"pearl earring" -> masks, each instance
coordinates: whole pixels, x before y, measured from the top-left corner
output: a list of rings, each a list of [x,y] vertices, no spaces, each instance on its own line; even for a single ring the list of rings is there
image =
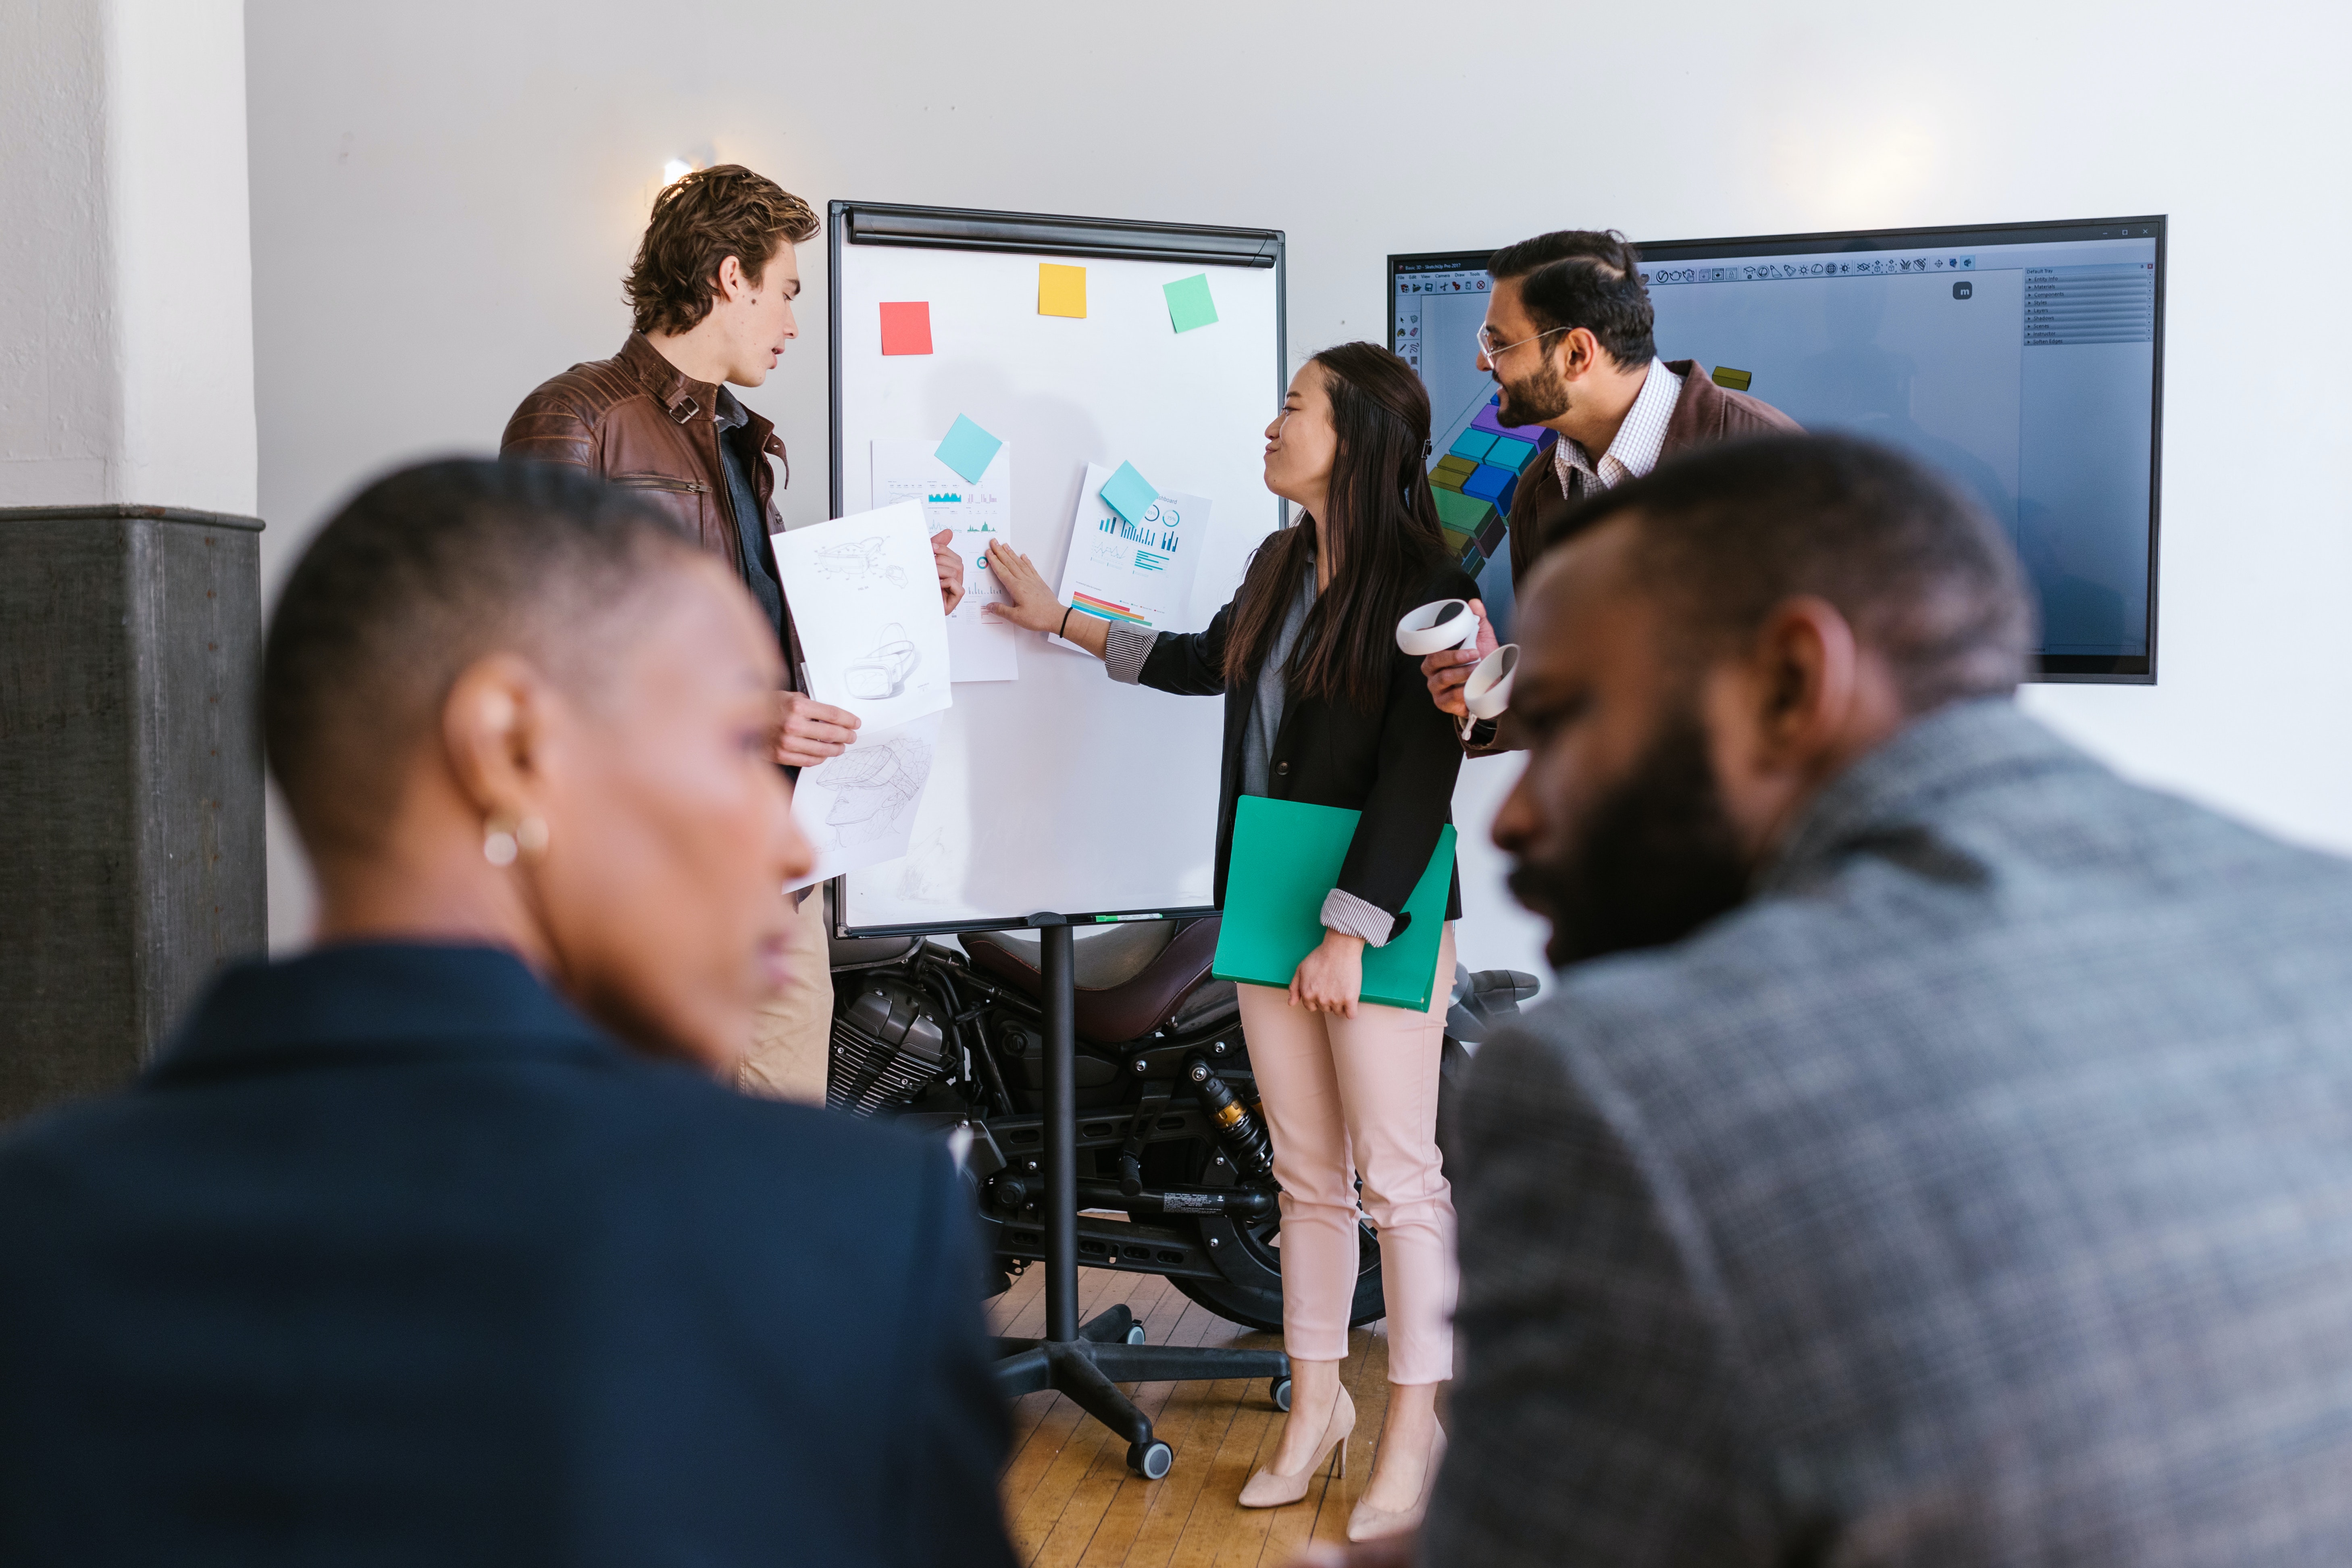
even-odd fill
[[[486,820],[483,853],[488,863],[504,868],[520,859],[534,863],[544,856],[551,839],[545,819],[534,815],[515,818],[500,814]]]

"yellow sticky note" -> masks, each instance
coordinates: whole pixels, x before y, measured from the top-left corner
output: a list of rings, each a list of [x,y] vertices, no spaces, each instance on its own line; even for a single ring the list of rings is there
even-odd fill
[[[1040,314],[1083,319],[1087,315],[1085,267],[1041,263],[1039,267],[1038,310]]]

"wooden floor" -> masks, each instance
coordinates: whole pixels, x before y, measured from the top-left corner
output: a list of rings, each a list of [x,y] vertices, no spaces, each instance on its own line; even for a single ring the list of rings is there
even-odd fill
[[[1050,1391],[1025,1396],[1014,1405],[1013,1456],[1003,1478],[1003,1495],[1013,1542],[1023,1563],[1062,1565],[1283,1565],[1312,1541],[1344,1541],[1348,1516],[1370,1474],[1387,1400],[1385,1335],[1379,1324],[1351,1332],[1344,1378],[1358,1412],[1345,1480],[1319,1475],[1302,1502],[1279,1510],[1241,1510],[1234,1500],[1252,1470],[1273,1455],[1285,1417],[1273,1408],[1265,1380],[1139,1384],[1126,1388],[1175,1453],[1173,1468],[1164,1479],[1148,1483],[1127,1468],[1125,1442]],[[1160,1278],[1081,1268],[1079,1320],[1124,1301],[1144,1323],[1153,1344],[1279,1346],[1279,1336],[1249,1331],[1195,1305]],[[1044,1333],[1043,1267],[1034,1267],[990,1306],[992,1331],[1030,1338]]]

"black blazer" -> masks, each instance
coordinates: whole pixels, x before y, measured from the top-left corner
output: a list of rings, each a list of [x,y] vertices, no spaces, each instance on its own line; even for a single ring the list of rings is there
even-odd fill
[[[1396,649],[1391,640],[1388,689],[1377,711],[1289,692],[1268,769],[1271,797],[1361,812],[1337,887],[1398,918],[1391,941],[1409,924],[1402,910],[1434,853],[1441,830],[1450,820],[1450,804],[1463,754],[1454,719],[1434,707],[1417,659]],[[1255,691],[1254,683],[1228,689],[1221,668],[1234,605],[1229,600],[1202,633],[1160,635],[1140,668],[1139,682],[1175,694],[1225,696],[1214,883],[1214,901],[1223,906],[1242,773],[1244,734]],[[1469,576],[1450,564],[1429,574],[1407,607],[1444,599],[1475,597],[1479,590]],[[1448,894],[1447,920],[1461,917],[1457,858]]]
[[[738,1095],[691,1071],[634,1056],[571,1012],[511,957],[484,948],[350,946],[226,973],[159,1064],[128,1092],[52,1113],[0,1143],[0,1563],[32,1564],[1011,1564],[994,1483],[1008,1439],[978,1310],[980,1256],[970,1201],[943,1151],[871,1123]]]

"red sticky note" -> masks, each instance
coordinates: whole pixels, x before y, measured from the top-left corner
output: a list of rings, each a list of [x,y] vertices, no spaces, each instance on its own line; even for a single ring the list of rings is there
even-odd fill
[[[884,302],[879,305],[882,350],[884,355],[931,354],[932,349],[928,301]]]

